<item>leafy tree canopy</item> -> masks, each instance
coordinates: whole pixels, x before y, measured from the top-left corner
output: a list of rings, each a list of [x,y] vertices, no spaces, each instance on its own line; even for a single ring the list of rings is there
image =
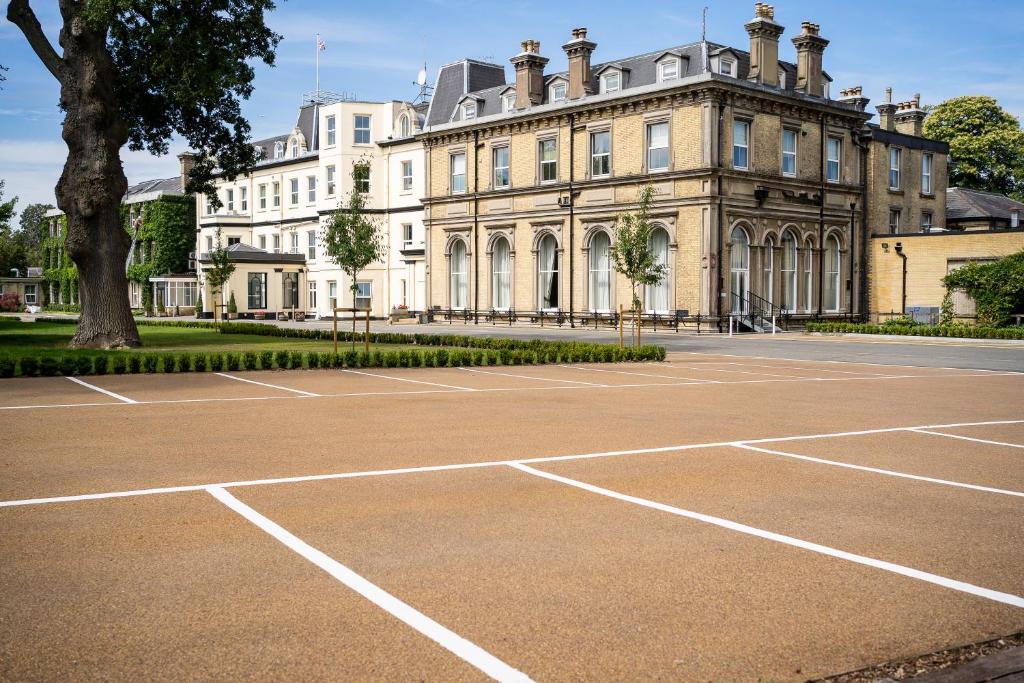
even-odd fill
[[[1019,120],[1000,107],[994,98],[981,96],[964,96],[948,100],[932,108],[924,123],[924,133],[928,137],[949,142],[951,162],[949,169],[950,185],[1008,195],[1024,200],[1024,135]]]
[[[321,236],[321,241],[327,254],[351,278],[351,289],[354,295],[357,290],[356,280],[360,271],[384,256],[384,246],[379,224],[365,212],[366,198],[359,188],[359,179],[366,176],[368,165],[361,161],[353,166],[353,188],[348,199],[348,206],[334,210],[327,220]]]
[[[950,290],[960,290],[966,292],[975,302],[979,325],[999,326],[1007,324],[1012,313],[1024,313],[1024,250],[991,263],[981,264],[971,262],[945,276],[942,283]]]
[[[20,213],[19,221],[21,238],[24,245],[34,256],[38,254],[42,240],[47,233],[47,227],[46,212],[54,208],[51,204],[32,203],[25,207]]]
[[[653,187],[649,185],[641,190],[636,211],[622,214],[617,219],[614,228],[615,239],[610,249],[610,254],[615,270],[621,274],[630,282],[633,311],[640,311],[641,303],[638,289],[640,285],[654,286],[659,284],[667,273],[667,265],[659,263],[651,242],[653,228],[649,215],[654,193]]]

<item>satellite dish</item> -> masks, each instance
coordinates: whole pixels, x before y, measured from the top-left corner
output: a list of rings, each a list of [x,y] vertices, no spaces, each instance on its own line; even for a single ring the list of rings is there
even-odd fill
[[[416,80],[417,85],[424,86],[427,81],[427,76],[426,67],[425,65],[418,71],[417,82]]]

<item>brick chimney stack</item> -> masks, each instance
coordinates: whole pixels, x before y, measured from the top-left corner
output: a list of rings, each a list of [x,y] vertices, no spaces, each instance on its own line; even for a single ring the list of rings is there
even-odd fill
[[[196,155],[191,152],[185,152],[178,155],[180,167],[180,172],[182,192],[187,194],[187,189],[188,177],[192,169],[196,163]]]
[[[923,124],[926,114],[920,107],[921,94],[915,94],[914,98],[907,102],[900,103],[898,109],[895,114],[895,128],[898,132],[919,137],[923,135]]]
[[[759,2],[755,4],[755,17],[744,26],[750,37],[750,65],[748,75],[748,80],[770,86],[778,86],[778,51],[779,39],[785,28],[774,21],[774,6]]]
[[[801,34],[791,40],[797,50],[797,74],[796,89],[812,96],[823,97],[824,93],[822,58],[823,53],[829,41],[820,36],[820,25],[809,22],[803,22]]]
[[[881,129],[888,131],[895,131],[894,115],[897,110],[897,106],[892,103],[892,88],[888,87],[885,92],[886,94],[886,102],[876,107],[879,117],[879,125]]]
[[[516,71],[516,109],[524,109],[543,102],[544,76],[544,68],[550,59],[540,56],[540,41],[531,39],[521,42],[521,52],[510,60]]]
[[[840,101],[854,106],[859,111],[864,111],[871,100],[863,96],[863,88],[859,86],[849,88],[840,91]]]
[[[584,26],[572,30],[572,39],[562,46],[568,57],[568,72],[569,78],[568,99],[577,99],[593,92],[591,77],[591,56],[596,47],[596,43],[587,40],[587,30]]]

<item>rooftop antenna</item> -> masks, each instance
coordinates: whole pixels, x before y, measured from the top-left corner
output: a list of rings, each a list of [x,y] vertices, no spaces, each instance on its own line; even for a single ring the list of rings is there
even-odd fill
[[[427,84],[427,65],[425,61],[418,73],[416,81],[413,83],[420,89],[413,103],[414,104],[425,103],[430,101],[433,91],[433,87]]]
[[[706,43],[706,21],[707,17],[708,7],[702,7],[701,18],[701,41]]]

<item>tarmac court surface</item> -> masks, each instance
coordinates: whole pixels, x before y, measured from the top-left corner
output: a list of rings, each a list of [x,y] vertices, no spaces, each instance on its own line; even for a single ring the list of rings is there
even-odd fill
[[[418,369],[323,370],[0,380],[0,680],[282,680],[808,680],[1023,631],[1024,616],[1024,373],[671,352],[663,363]]]

